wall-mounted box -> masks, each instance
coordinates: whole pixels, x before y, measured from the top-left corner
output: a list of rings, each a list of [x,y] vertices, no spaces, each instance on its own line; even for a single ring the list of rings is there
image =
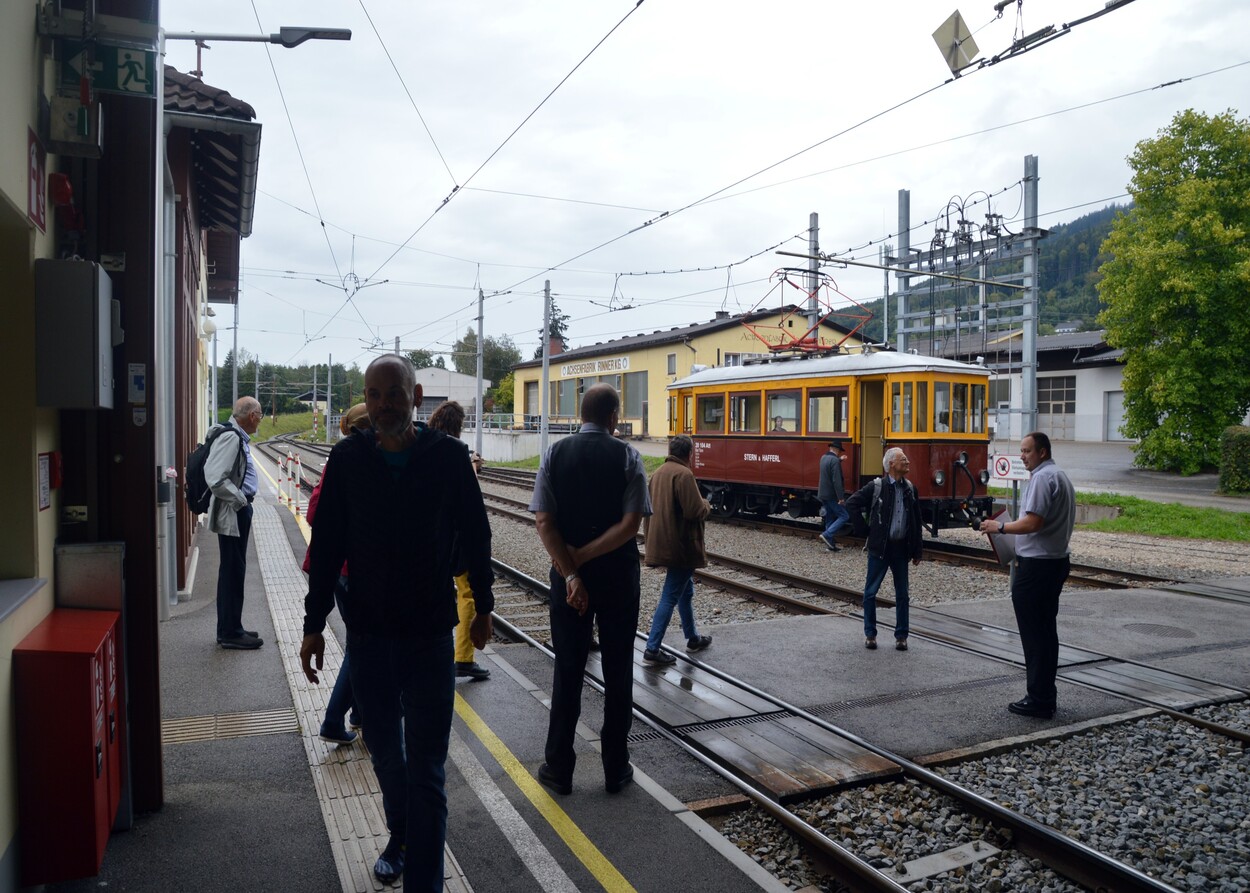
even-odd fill
[[[90,261],[39,259],[35,261],[37,404],[42,407],[73,409],[113,408],[112,286],[110,278],[100,265]]]

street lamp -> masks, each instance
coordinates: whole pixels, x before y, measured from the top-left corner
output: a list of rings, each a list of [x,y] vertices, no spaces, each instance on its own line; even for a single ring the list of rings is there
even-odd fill
[[[165,40],[193,40],[197,43],[212,40],[238,42],[262,42],[279,44],[287,48],[293,48],[308,40],[351,40],[352,33],[350,29],[301,27],[281,27],[279,33],[264,35],[217,34],[194,32],[165,32]]]

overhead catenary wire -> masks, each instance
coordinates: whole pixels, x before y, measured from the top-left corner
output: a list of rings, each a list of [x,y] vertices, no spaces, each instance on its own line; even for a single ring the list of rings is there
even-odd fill
[[[583,57],[551,90],[538,104],[488,156],[463,183],[456,185],[435,209],[397,249],[381,263],[370,277],[376,276],[412,239],[416,237],[433,218],[466,186],[478,175],[547,102],[581,67],[641,6],[644,0],[638,0],[635,4]]]
[[[339,268],[332,244],[326,231],[312,179],[304,156],[280,79],[277,72],[269,46],[265,43],[264,47],[288,124],[305,177],[314,206],[317,210],[317,216],[333,263],[337,272]],[[256,6],[255,0],[250,0],[258,30],[264,32]]]

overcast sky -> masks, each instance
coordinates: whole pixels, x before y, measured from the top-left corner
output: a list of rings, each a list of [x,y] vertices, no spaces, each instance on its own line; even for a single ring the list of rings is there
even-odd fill
[[[1024,156],[1038,155],[1040,226],[1053,226],[1125,198],[1128,154],[1185,108],[1248,115],[1250,4],[1225,0],[1136,0],[1032,51],[953,79],[931,35],[957,7],[919,0],[840,2],[829,0],[372,0],[162,0],[163,27],[170,32],[270,33],[287,24],[351,28],[351,42],[310,42],[291,50],[265,44],[216,42],[204,54],[204,81],[252,104],[263,127],[254,232],[244,243],[238,346],[273,363],[365,363],[381,349],[446,351],[476,320],[478,288],[486,293],[484,334],[511,337],[527,360],[539,343],[544,279],[567,316],[572,347],[802,299],[769,279],[776,268],[806,263],[776,255],[774,247],[803,252],[810,213],[819,213],[822,250],[875,261],[879,243],[896,241],[898,190],[910,189],[913,225],[936,218],[951,199],[969,201],[978,223],[989,208],[1019,230]],[[996,18],[991,1],[958,7],[985,59],[1000,55],[1019,37],[1097,12],[1104,0],[1025,0]],[[830,269],[841,293],[864,302],[882,295],[880,271]],[[184,73],[195,68],[194,43],[169,40],[166,62]],[[220,362],[231,344],[229,310],[218,316]],[[931,225],[913,231],[912,245],[928,244]]]

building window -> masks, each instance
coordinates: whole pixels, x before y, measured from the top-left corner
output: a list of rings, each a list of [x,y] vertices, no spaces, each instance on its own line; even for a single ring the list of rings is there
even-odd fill
[[[676,353],[671,353],[667,355],[667,375],[676,375],[677,369],[677,357]]]
[[[622,415],[631,418],[641,418],[644,414],[643,407],[647,400],[648,375],[646,371],[628,373],[624,374],[624,392],[622,396],[624,410]]]
[[[1039,378],[1037,382],[1037,408],[1039,414],[1074,414],[1076,389],[1075,384],[1075,376],[1056,376],[1045,378]]]

